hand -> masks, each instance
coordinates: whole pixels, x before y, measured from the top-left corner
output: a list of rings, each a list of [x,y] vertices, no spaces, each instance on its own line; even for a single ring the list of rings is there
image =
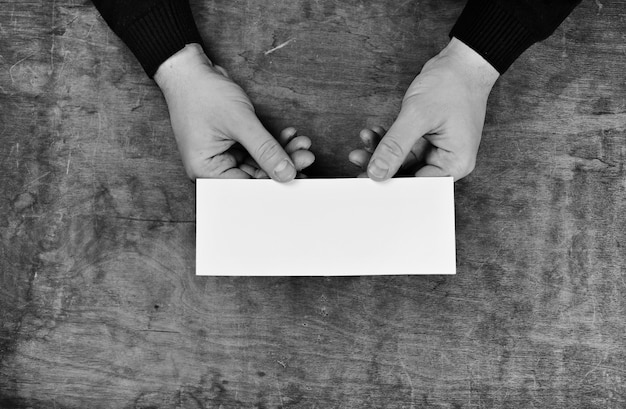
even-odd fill
[[[491,65],[478,54],[454,37],[445,49],[425,64],[421,72],[411,84],[405,95],[399,115],[386,134],[382,128],[377,129],[382,138],[371,155],[367,169],[367,176],[378,181],[386,180],[396,174],[402,165],[406,168],[421,163],[425,164],[415,172],[415,176],[453,176],[455,181],[468,175],[474,168],[485,118],[487,98],[499,74]],[[357,150],[350,153],[351,160],[359,160],[368,154],[367,150]]]
[[[255,114],[254,108],[244,91],[230,79],[224,69],[213,64],[204,53],[199,44],[190,44],[161,64],[154,77],[165,97],[170,114],[170,119],[178,147],[188,176],[192,179],[203,177],[208,178],[250,178],[252,169],[244,165],[252,163],[247,159],[249,153],[256,165],[273,179],[282,182],[288,182],[296,176],[297,169],[292,160],[279,143],[263,126]],[[302,153],[297,153],[300,149],[296,149],[291,152],[302,159]],[[306,141],[300,140],[293,145],[304,146]]]
[[[296,178],[305,178],[307,177],[302,171],[313,163],[315,159],[314,154],[309,150],[312,143],[309,137],[303,136],[299,136],[296,129],[292,127],[288,127],[281,131],[278,141],[290,157],[294,164],[297,171]],[[270,178],[267,174],[257,163],[252,157],[248,156],[239,167],[252,178],[262,179]]]
[[[371,157],[383,136],[385,135],[386,131],[385,129],[379,126],[375,126],[370,129],[368,128],[361,130],[359,136],[364,147],[363,149],[357,149],[350,152],[348,160],[359,168],[360,172],[357,176],[359,178],[368,178],[367,169]],[[410,154],[405,161],[406,164],[415,157]],[[404,163],[396,175],[400,175],[403,168],[408,167]]]

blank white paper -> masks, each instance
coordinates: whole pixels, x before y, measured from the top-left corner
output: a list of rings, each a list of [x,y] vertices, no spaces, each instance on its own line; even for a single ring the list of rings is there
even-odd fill
[[[452,178],[397,178],[381,183],[365,178],[338,179],[299,179],[287,184],[281,184],[271,180],[197,179],[196,222],[196,274],[216,276],[226,275],[323,276],[431,274],[456,274],[454,207],[454,186]]]

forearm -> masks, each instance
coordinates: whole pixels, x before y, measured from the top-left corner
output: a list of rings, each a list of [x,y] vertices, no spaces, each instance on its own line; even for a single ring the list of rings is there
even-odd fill
[[[148,75],[152,78],[159,66],[165,61],[188,44],[194,43],[203,44],[190,9],[188,0],[93,0],[94,4],[113,31],[122,39],[137,58]]]
[[[514,61],[528,48],[533,44],[548,37],[561,23],[580,2],[580,0],[468,0],[466,6],[450,34],[451,37],[456,37],[475,51],[492,64],[502,75]]]

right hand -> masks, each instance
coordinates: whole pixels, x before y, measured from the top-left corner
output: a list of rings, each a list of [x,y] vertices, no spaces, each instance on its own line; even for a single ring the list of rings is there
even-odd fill
[[[454,37],[445,49],[426,63],[406,92],[399,115],[386,133],[383,128],[377,127],[362,131],[361,137],[366,149],[357,149],[351,152],[348,158],[363,169],[362,163],[366,163],[367,175],[374,180],[383,181],[393,176],[400,170],[407,171],[414,167],[412,174],[416,176],[453,176],[455,181],[467,176],[474,168],[484,124],[488,96],[499,74],[482,56]]]
[[[296,136],[293,128],[287,128],[281,135],[284,145],[290,150],[291,158],[280,144],[263,126],[257,117],[251,102],[243,90],[231,80],[224,69],[211,63],[199,44],[189,44],[159,66],[154,78],[161,89],[168,105],[172,127],[187,175],[193,180],[197,178],[240,178],[263,177],[259,170],[276,181],[287,182],[295,178],[298,171],[312,163],[314,159],[312,153],[308,151],[310,144],[309,138]]]

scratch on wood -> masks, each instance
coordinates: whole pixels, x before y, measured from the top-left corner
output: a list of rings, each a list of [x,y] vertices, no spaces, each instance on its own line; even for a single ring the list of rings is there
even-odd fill
[[[593,308],[592,325],[595,325],[596,323],[596,301],[595,297],[592,296],[591,299]]]
[[[63,55],[63,60],[61,68],[57,76],[57,79],[55,80],[55,84],[59,81],[63,72],[65,68],[67,57],[70,52],[69,51],[65,51]]]
[[[84,39],[86,40],[89,36],[91,34],[92,30],[95,25],[95,23],[91,25]]]
[[[121,216],[116,216],[113,218],[117,219],[121,219],[131,221],[143,222],[160,223],[173,223],[188,224],[195,223],[195,220],[174,220],[158,219],[144,218],[140,218]],[[106,215],[102,215],[105,216],[106,218]]]
[[[280,387],[279,383],[277,381],[276,387],[277,385],[279,399],[280,401],[281,407],[284,407],[284,404]]]
[[[604,361],[604,357],[600,357],[600,358],[595,366],[593,367],[582,377],[581,382],[585,380],[587,377],[589,375],[595,371],[600,368],[600,366]]]
[[[65,24],[65,27],[69,27],[73,22],[79,18],[79,14],[76,14],[70,21]]]
[[[9,160],[14,151],[16,146],[20,147],[19,146],[19,143],[14,146],[12,146],[10,150],[6,156],[5,157],[2,163],[4,164],[5,162]],[[0,136],[2,136],[1,134]]]
[[[54,57],[55,39],[55,35],[53,31],[51,37],[50,59],[50,69],[49,74],[51,75],[54,70]],[[52,7],[51,26],[54,31],[55,16],[55,12],[56,0],[54,0],[52,4]]]
[[[415,389],[413,384],[412,379],[404,361],[402,358],[400,353],[398,353],[398,359],[404,373],[408,381],[410,387],[411,393],[411,404],[409,408],[414,409],[415,405],[414,406],[415,398]]]
[[[36,54],[32,54],[25,57],[18,61],[9,68],[9,73],[11,80],[12,84],[16,83],[15,82],[14,77],[13,79],[12,71],[16,66],[20,64],[24,61],[34,56]]]
[[[263,54],[268,55],[286,46],[290,43],[296,40],[294,39],[290,39],[285,42],[267,51]]]
[[[180,332],[179,331],[163,330],[147,329],[138,330],[141,332],[148,332],[163,333],[167,333],[180,334]]]
[[[27,183],[24,187],[25,188],[41,179],[49,175],[52,172],[46,172],[46,173],[42,175]]]
[[[595,0],[595,3],[598,8],[598,14],[600,13],[603,8],[603,4],[598,0]]]
[[[66,169],[66,175],[70,174],[69,173],[70,164],[71,160],[71,156],[72,152],[71,148],[70,148],[68,156],[67,164]]]

